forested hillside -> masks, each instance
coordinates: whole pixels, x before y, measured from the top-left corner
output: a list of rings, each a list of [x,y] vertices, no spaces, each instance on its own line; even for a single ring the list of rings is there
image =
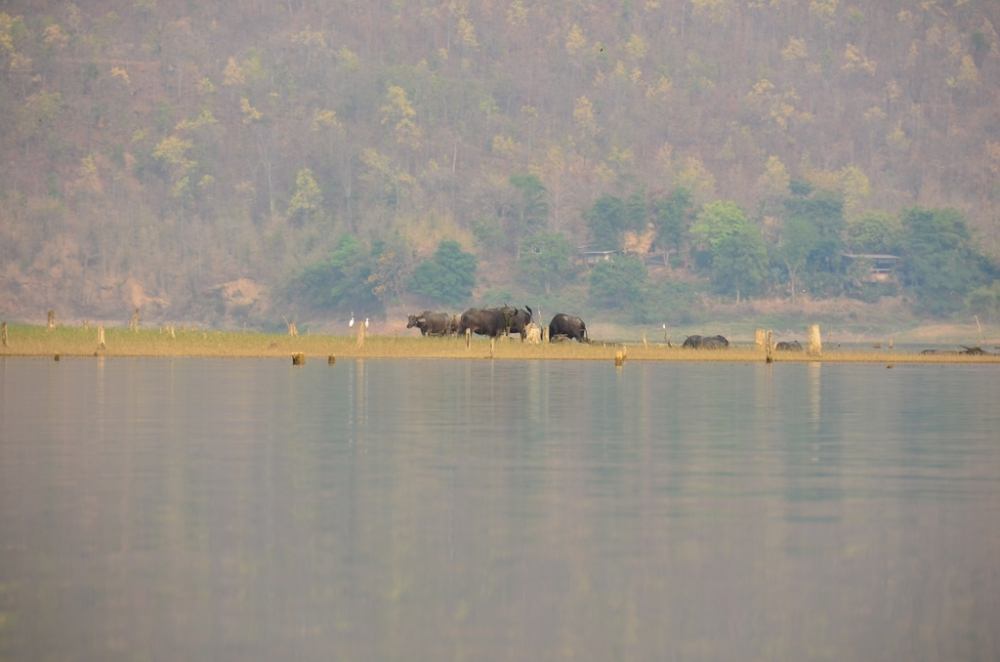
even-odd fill
[[[992,0],[551,0],[230,0],[210,3],[175,0],[9,1],[0,2],[0,312],[9,317],[57,308],[64,317],[122,317],[138,305],[147,319],[195,319],[222,324],[266,324],[289,314],[318,319],[353,312],[377,317],[401,305],[459,306],[505,297],[626,314],[635,321],[659,320],[696,307],[704,298],[901,297],[917,314],[1000,316],[997,258],[1000,254],[1000,5]],[[887,277],[873,280],[871,259],[844,255],[896,255]],[[615,251],[591,266],[581,259],[582,250]]]

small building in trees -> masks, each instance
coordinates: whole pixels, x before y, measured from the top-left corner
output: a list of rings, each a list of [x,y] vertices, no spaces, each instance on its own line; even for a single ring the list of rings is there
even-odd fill
[[[846,270],[854,270],[858,273],[863,274],[861,279],[865,282],[880,283],[896,282],[896,271],[901,258],[895,255],[885,254],[853,253],[842,253],[845,263]]]
[[[581,247],[578,251],[578,260],[583,264],[587,266],[593,266],[601,262],[610,261],[613,257],[622,253],[620,250],[592,250],[587,247]]]

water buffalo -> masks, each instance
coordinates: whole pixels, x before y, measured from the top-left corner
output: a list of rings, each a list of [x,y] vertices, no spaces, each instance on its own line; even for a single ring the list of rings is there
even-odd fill
[[[580,317],[559,313],[554,316],[549,325],[549,336],[550,342],[556,341],[559,337],[563,337],[577,340],[584,343],[589,342],[586,326],[584,322]]]
[[[502,309],[507,319],[507,333],[511,334],[516,333],[520,334],[523,343],[527,334],[527,327],[531,324],[533,316],[533,310],[527,305],[524,309],[512,308],[506,306]]]
[[[791,341],[782,341],[777,343],[775,347],[776,351],[803,351],[803,348],[799,341],[795,340]]]
[[[475,334],[496,338],[506,332],[509,327],[508,319],[509,313],[505,314],[505,309],[495,308],[486,309],[470,308],[461,315],[458,327],[458,334],[465,334],[468,329]],[[506,309],[509,311],[514,309]]]
[[[408,318],[407,328],[417,327],[421,332],[422,335],[428,335],[435,336],[446,335],[455,333],[456,329],[455,317],[447,313],[426,310],[418,315],[409,315]]]
[[[694,335],[686,337],[682,347],[686,348],[703,349],[721,349],[728,348],[729,344],[728,340],[724,337],[720,335],[706,337],[699,335]]]

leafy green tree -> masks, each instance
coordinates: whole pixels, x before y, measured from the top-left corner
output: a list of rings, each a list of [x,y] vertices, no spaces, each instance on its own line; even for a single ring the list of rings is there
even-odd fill
[[[525,240],[517,264],[518,279],[531,291],[550,294],[553,288],[558,289],[573,277],[573,270],[570,263],[573,249],[568,239],[562,233],[538,233]]]
[[[623,199],[614,196],[604,195],[597,200],[594,204],[585,214],[585,219],[587,223],[593,248],[597,250],[615,250],[621,247],[622,234],[629,225],[628,207]]]
[[[785,200],[785,220],[794,219],[809,223],[814,227],[817,237],[816,245],[810,253],[808,262],[811,269],[835,271],[839,264],[839,255],[843,247],[842,238],[845,227],[843,212],[843,202],[839,194],[826,191],[818,191],[806,197],[792,197]]]
[[[797,293],[800,286],[798,277],[819,242],[819,234],[814,225],[803,217],[795,216],[785,219],[778,242],[774,250],[775,257],[785,269],[792,302],[795,302]]]
[[[848,249],[855,253],[893,254],[900,250],[902,238],[902,226],[898,217],[883,213],[870,213],[847,225],[847,233],[846,244]]]
[[[454,305],[461,304],[469,298],[475,283],[477,261],[474,255],[462,251],[460,244],[452,240],[443,240],[439,245],[433,257],[420,263],[413,272],[409,290],[436,302]]]
[[[598,263],[590,273],[589,284],[589,292],[592,303],[602,308],[622,310],[633,307],[641,302],[647,279],[647,270],[642,261],[635,257],[618,255],[609,260]]]
[[[372,257],[370,252],[354,235],[346,234],[340,238],[328,259],[305,268],[289,285],[289,294],[318,309],[342,312],[353,311],[360,314],[379,315],[384,313],[382,303],[375,294],[369,279],[372,273]]]
[[[951,209],[934,209],[914,208],[905,212],[902,218],[904,257],[901,270],[904,284],[912,289],[916,297],[918,310],[934,315],[943,316],[957,312],[962,309],[967,294],[987,281],[990,269],[989,263],[973,249],[972,241],[964,219],[960,213]]]
[[[652,204],[652,214],[653,222],[657,232],[657,243],[666,253],[673,252],[679,254],[683,248],[692,219],[693,201],[691,193],[683,187],[677,187],[665,198],[654,200]]]
[[[716,201],[704,206],[690,232],[705,248],[710,278],[715,289],[721,293],[734,293],[738,296],[758,292],[767,276],[767,252],[759,229],[748,221],[742,209],[731,201]]]

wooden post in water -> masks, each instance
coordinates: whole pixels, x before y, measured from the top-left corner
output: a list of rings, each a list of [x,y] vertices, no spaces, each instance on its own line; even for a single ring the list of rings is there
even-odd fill
[[[820,327],[818,324],[814,324],[809,327],[808,338],[808,355],[817,356],[821,355],[822,349],[822,345]]]
[[[496,337],[491,336],[490,343],[490,359],[494,358],[495,354],[496,341]]]
[[[292,362],[293,366],[300,366],[304,365],[305,361],[305,357],[304,353],[299,352],[292,355]]]
[[[336,357],[333,355],[329,355],[328,358],[328,365],[334,365],[336,362]]]
[[[3,321],[0,325],[0,341],[3,347],[8,347],[8,329],[7,322]]]
[[[106,349],[105,332],[103,324],[99,324],[97,331],[97,339],[98,349],[102,350]]]
[[[771,330],[767,330],[764,337],[766,359],[766,363],[773,363],[773,333]]]
[[[470,350],[471,344],[471,337],[472,333],[471,328],[466,328],[465,333],[466,348]]]
[[[363,322],[357,325],[358,328],[357,333],[357,348],[363,348],[365,344],[366,326]]]
[[[47,329],[51,330],[55,328],[56,324],[55,317],[55,311],[50,309],[47,313]]]

